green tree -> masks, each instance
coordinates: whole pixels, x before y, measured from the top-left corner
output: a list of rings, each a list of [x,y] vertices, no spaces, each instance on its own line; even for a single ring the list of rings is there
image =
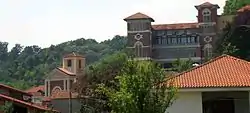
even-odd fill
[[[102,42],[98,42],[93,39],[88,39],[82,38],[75,40],[69,41],[56,45],[52,45],[47,48],[42,48],[38,46],[34,45],[28,46],[22,46],[19,44],[17,44],[12,48],[8,51],[8,42],[0,42],[0,72],[1,74],[0,79],[0,83],[7,84],[21,89],[25,89],[31,86],[44,84],[44,79],[47,73],[48,73],[55,68],[61,66],[62,56],[69,53],[74,52],[80,53],[85,56],[86,60],[86,64],[87,66],[94,63],[107,56],[122,50],[125,48],[126,43],[127,39],[123,36],[118,36],[118,35],[113,38]]]
[[[5,102],[4,105],[0,106],[0,111],[2,111],[4,113],[12,113],[14,111],[13,104],[14,103],[9,102]]]
[[[108,105],[110,106],[113,113],[164,113],[166,110],[172,103],[175,99],[175,95],[176,89],[171,85],[161,84],[164,80],[166,76],[164,70],[159,66],[151,61],[137,61],[131,60],[133,61],[127,61],[123,67],[120,74],[116,77],[118,81],[118,88],[116,89],[108,87],[103,84],[100,85],[98,92],[105,94],[108,98]]]
[[[224,15],[229,15],[236,14],[238,9],[239,9],[245,6],[250,4],[250,0],[226,0],[226,3],[224,7],[223,14]]]
[[[250,49],[250,43],[249,45],[250,38],[249,40],[250,34],[250,25],[249,27],[250,22],[249,17],[250,19],[250,11],[243,11],[245,12],[238,13],[233,22],[228,24],[223,31],[222,38],[221,36],[221,41],[219,41],[217,52],[218,54],[216,55],[227,54],[241,58],[241,59],[250,60],[250,55],[249,57]]]
[[[96,92],[95,91],[99,84],[103,83],[107,86],[114,88],[116,88],[117,85],[115,80],[114,79],[120,72],[123,66],[128,59],[128,57],[126,53],[122,52],[118,52],[113,54],[105,57],[98,62],[95,63],[91,65],[86,68],[86,74],[79,79],[79,84],[77,88],[81,98],[82,105],[81,109],[82,113],[87,113],[91,111],[98,112],[105,111],[109,111],[109,108],[106,103],[105,103],[107,99],[105,95],[101,95]]]
[[[172,63],[173,67],[173,70],[178,72],[182,72],[187,70],[193,67],[194,66],[192,66],[194,62],[190,59],[186,60],[180,60],[179,58]]]

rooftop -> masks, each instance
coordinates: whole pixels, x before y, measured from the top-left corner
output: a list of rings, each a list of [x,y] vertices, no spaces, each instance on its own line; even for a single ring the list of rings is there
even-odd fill
[[[243,7],[238,10],[237,12],[241,12],[250,11],[250,5],[247,5]]]
[[[147,15],[140,12],[137,13],[132,15],[124,19],[125,21],[129,20],[138,19],[148,19],[152,21],[153,22],[155,21],[150,17]]]
[[[175,85],[180,88],[201,88],[222,87],[250,87],[250,63],[247,61],[239,59],[238,58],[227,55],[222,55],[192,69],[182,73],[170,79],[174,81],[174,85]]]
[[[152,28],[155,30],[160,30],[175,29],[184,29],[195,28],[199,28],[199,27],[198,23],[178,23],[174,24],[162,24],[152,25]]]

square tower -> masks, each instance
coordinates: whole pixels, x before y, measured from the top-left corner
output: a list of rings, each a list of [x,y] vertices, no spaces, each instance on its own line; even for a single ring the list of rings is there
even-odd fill
[[[152,30],[151,22],[154,22],[154,20],[150,17],[146,15],[139,12],[137,13],[132,15],[124,19],[127,23],[127,33],[128,39],[127,48],[129,48],[135,56],[136,58],[143,59],[151,59],[152,55],[152,33],[151,28]]]

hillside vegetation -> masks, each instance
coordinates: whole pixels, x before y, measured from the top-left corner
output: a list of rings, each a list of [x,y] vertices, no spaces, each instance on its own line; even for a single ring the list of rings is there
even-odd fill
[[[87,65],[91,64],[101,59],[106,56],[110,55],[117,51],[124,49],[127,40],[125,37],[116,35],[113,39],[104,41],[100,43],[93,39],[86,39],[82,38],[75,40],[66,42],[56,45],[52,45],[47,48],[42,48],[36,45],[30,46],[25,47],[17,43],[14,48],[8,48],[8,42],[0,42],[0,82],[22,89],[25,89],[31,86],[36,85],[43,84],[43,81],[46,74],[56,67],[61,66],[62,56],[68,53],[75,52],[79,53],[85,56]]]

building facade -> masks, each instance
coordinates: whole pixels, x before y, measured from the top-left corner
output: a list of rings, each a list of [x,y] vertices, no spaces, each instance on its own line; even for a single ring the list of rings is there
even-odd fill
[[[154,19],[146,15],[139,12],[128,17],[124,19],[127,23],[127,34],[128,40],[127,47],[134,52],[136,58],[141,59],[151,59],[160,63],[165,67],[169,67],[173,61],[180,57],[181,60],[190,59],[195,62],[200,63],[206,58],[210,58],[213,54],[213,50],[216,46],[217,41],[222,28],[227,24],[225,23],[233,20],[233,15],[222,16],[217,14],[219,7],[217,4],[212,4],[207,2],[200,5],[195,6],[198,13],[197,18],[197,22],[193,23],[185,23],[165,24],[161,24],[153,25]]]
[[[50,97],[57,94],[58,93],[68,91],[66,92],[70,92],[73,90],[72,87],[73,83],[76,81],[77,77],[78,76],[83,74],[85,66],[85,59],[83,56],[76,53],[72,53],[64,56],[62,62],[62,67],[58,67],[50,72],[45,80],[45,95],[46,97]]]
[[[62,113],[68,113],[73,112],[71,113],[79,112],[81,105],[80,107],[81,104],[78,98],[78,94],[75,90],[73,84],[76,83],[78,77],[84,74],[85,62],[85,57],[79,54],[73,52],[73,53],[65,55],[62,59],[62,67],[58,67],[53,70],[48,74],[46,79],[45,80],[45,98],[49,98],[50,100],[50,105],[55,109],[61,112]]]

